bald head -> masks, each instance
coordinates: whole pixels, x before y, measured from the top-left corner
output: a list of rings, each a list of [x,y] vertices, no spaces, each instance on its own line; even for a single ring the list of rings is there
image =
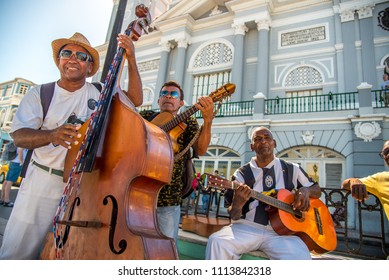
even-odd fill
[[[251,143],[253,143],[253,140],[256,135],[258,131],[266,131],[268,135],[270,135],[272,139],[273,137],[272,132],[267,128],[263,126],[259,126],[261,127],[257,127],[253,129],[251,135],[250,140],[251,138]]]

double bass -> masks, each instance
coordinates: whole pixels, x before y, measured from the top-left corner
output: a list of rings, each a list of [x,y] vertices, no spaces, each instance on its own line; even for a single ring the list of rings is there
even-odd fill
[[[174,162],[174,154],[169,136],[157,126],[145,121],[134,109],[128,98],[120,88],[119,82],[123,67],[124,48],[118,48],[105,82],[98,104],[97,112],[83,124],[79,132],[84,135],[83,141],[69,150],[65,161],[66,187],[53,222],[54,231],[47,240],[41,254],[41,259],[101,259],[108,260],[179,259],[174,240],[163,235],[158,226],[156,209],[159,190],[170,181]],[[136,41],[150,21],[150,15],[146,6],[140,5],[136,9],[137,20],[133,21],[124,32]]]

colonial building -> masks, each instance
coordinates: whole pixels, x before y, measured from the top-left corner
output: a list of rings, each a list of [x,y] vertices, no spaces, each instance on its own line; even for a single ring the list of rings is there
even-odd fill
[[[32,82],[22,78],[15,78],[15,79],[1,83],[0,84],[0,130],[1,132],[0,147],[3,147],[3,142],[7,142],[12,139],[10,139],[9,132],[14,116],[22,98],[32,86],[36,85]]]
[[[249,137],[253,127],[264,125],[271,129],[277,142],[276,155],[298,163],[325,188],[339,189],[343,179],[350,177],[362,177],[388,168],[378,154],[385,140],[389,139],[389,96],[379,88],[384,70],[389,64],[389,1],[369,0],[346,1],[312,0],[287,1],[275,0],[183,0],[179,1],[158,1],[166,6],[167,11],[159,15],[151,24],[153,32],[143,35],[136,44],[136,54],[144,89],[144,104],[139,109],[156,107],[160,86],[167,80],[177,80],[184,88],[186,106],[192,106],[199,96],[207,95],[229,81],[236,85],[235,93],[221,104],[212,128],[212,139],[207,155],[195,161],[198,172],[212,172],[217,169],[228,177],[242,164],[250,160],[252,156]],[[380,231],[377,213],[371,213],[374,219],[366,218],[365,225],[373,231]],[[134,12],[135,1],[129,1],[126,15]],[[351,214],[356,210],[354,201],[347,206]],[[106,46],[99,46],[103,59]],[[356,220],[350,219],[349,227],[355,226]],[[197,114],[198,119],[201,124],[201,115]],[[389,225],[386,220],[386,233]]]

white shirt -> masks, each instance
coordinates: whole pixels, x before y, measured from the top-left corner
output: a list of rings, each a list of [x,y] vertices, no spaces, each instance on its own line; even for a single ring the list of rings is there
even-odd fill
[[[100,93],[96,87],[89,83],[85,83],[83,87],[73,92],[70,92],[60,87],[55,83],[54,94],[44,121],[43,120],[43,110],[40,98],[40,86],[32,88],[23,98],[15,115],[11,128],[10,133],[22,128],[27,128],[47,130],[54,129],[62,125],[66,122],[70,115],[74,114],[83,121],[89,118],[92,113],[97,109],[97,106],[90,106],[94,109],[88,107],[88,100],[94,99],[97,103]],[[52,143],[35,149],[32,158],[39,163],[55,169],[63,170],[67,149],[59,145],[55,147]]]

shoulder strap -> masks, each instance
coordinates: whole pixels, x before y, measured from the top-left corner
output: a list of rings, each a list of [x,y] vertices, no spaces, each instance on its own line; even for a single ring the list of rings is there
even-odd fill
[[[101,83],[97,82],[92,82],[92,83],[99,91],[100,93],[102,91],[102,87]]]
[[[43,120],[44,120],[48,111],[53,95],[55,86],[55,82],[51,82],[51,83],[42,84],[41,86],[40,93],[41,103],[43,111]]]
[[[55,82],[49,82],[51,83],[42,84],[41,86],[40,93],[41,103],[43,110],[43,120],[44,120],[46,116],[52,99],[54,92],[55,86]],[[98,82],[94,82],[92,83],[101,93],[102,87],[102,85]]]

